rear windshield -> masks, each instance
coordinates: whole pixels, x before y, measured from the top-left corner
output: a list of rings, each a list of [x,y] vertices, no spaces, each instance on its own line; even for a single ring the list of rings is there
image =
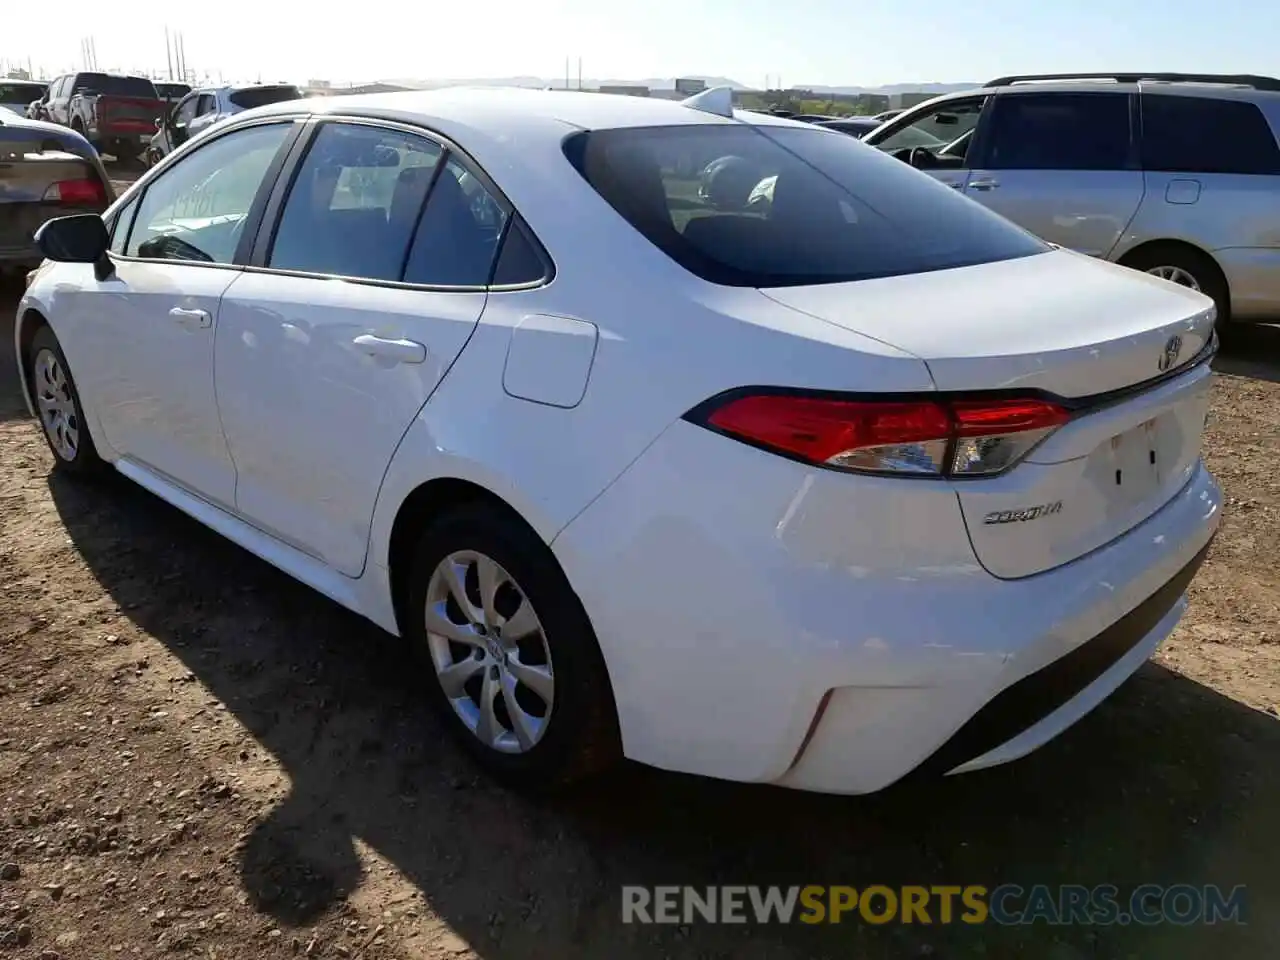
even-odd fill
[[[940,270],[1034,255],[1051,249],[1030,234],[898,160],[841,133],[817,128],[699,124],[583,132],[566,140],[565,155],[589,184],[644,236],[684,268],[705,280],[731,286],[770,287],[843,282]]]
[[[158,99],[156,89],[148,78],[86,73],[77,75],[74,92],[92,90],[100,94]]]
[[[233,91],[229,96],[230,101],[236,106],[246,110],[274,103],[291,100],[300,99],[301,94],[298,88],[294,86],[286,85],[284,86],[256,87]]]
[[[159,96],[166,99],[176,99],[184,96],[191,91],[191,87],[185,84],[177,83],[156,83],[154,86]]]
[[[45,89],[45,85],[36,83],[0,82],[0,103],[18,103],[27,104],[42,97]]]

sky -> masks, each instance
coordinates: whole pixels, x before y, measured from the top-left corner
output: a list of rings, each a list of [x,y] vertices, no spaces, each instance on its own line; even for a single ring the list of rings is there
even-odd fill
[[[890,83],[984,81],[1002,73],[1109,69],[1280,74],[1280,3],[1270,0],[989,0],[949,3],[892,0],[873,5],[841,0],[810,0],[794,4],[768,0],[479,0],[443,3],[402,0],[301,4],[254,0],[136,5],[137,16],[114,14],[126,4],[86,0],[58,0],[58,15],[51,20],[38,4],[20,3],[2,17],[0,60],[16,66],[30,60],[49,75],[81,67],[80,37],[93,35],[99,68],[165,72],[165,27],[183,34],[188,67],[227,79],[356,82],[396,78],[563,77],[566,58],[582,58],[584,77],[623,80],[696,74],[728,77],[749,86],[782,85],[876,86]]]

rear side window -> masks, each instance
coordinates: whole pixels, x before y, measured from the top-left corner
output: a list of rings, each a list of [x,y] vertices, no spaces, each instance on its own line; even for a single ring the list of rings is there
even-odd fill
[[[277,269],[387,281],[400,281],[408,248],[443,149],[435,142],[410,134],[358,124],[328,123],[322,126],[298,171],[285,204],[268,265]]]
[[[488,284],[493,263],[507,215],[477,178],[450,158],[433,186],[410,250],[403,278],[405,282],[430,285],[475,287]]]
[[[272,86],[248,88],[232,91],[228,97],[231,103],[240,108],[246,110],[274,103],[300,99],[301,94],[297,87],[291,86]]]
[[[998,96],[993,107],[985,167],[991,169],[1031,170],[1121,170],[1130,167],[1131,126],[1129,96],[1122,93],[1016,94]]]
[[[521,219],[517,218],[512,221],[503,241],[492,281],[495,286],[519,285],[540,282],[546,278],[547,268]]]
[[[1146,170],[1170,172],[1241,174],[1280,174],[1280,149],[1268,122],[1255,104],[1242,101],[1143,93],[1141,97],[1142,141],[1142,162]]]
[[[642,235],[687,270],[714,283],[735,286],[766,287],[842,282],[946,269],[1037,254],[1050,248],[1028,233],[905,164],[846,135],[822,129],[717,124],[588,131],[566,140],[566,156],[588,183]]]
[[[40,99],[44,92],[44,88],[41,84],[23,83],[6,83],[0,82],[0,102],[7,103],[20,103],[25,106],[29,102]]]

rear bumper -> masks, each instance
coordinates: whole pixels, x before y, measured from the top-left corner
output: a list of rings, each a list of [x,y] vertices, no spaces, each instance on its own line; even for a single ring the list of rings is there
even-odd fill
[[[1138,667],[1173,628],[1184,609],[1183,590],[1220,523],[1220,489],[1203,465],[1196,465],[1186,486],[1152,516],[1117,540],[1064,566],[1019,580],[998,580],[976,564],[953,494],[932,485],[814,471],[678,423],[558,537],[553,546],[592,619],[613,683],[626,755],[671,770],[834,793],[864,793],[884,788],[915,770],[949,772],[1007,761],[1035,749],[1089,711]]]
[[[1247,322],[1273,321],[1280,317],[1280,248],[1226,248],[1211,252],[1227,278],[1231,296],[1231,319]]]

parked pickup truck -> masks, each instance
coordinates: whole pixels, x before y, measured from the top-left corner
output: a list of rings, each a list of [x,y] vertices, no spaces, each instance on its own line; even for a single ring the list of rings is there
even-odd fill
[[[164,102],[148,78],[91,72],[79,72],[58,77],[49,86],[42,112],[52,121],[67,126],[86,137],[101,152],[108,153],[120,160],[133,160],[141,156],[156,130],[156,118],[164,113]]]

